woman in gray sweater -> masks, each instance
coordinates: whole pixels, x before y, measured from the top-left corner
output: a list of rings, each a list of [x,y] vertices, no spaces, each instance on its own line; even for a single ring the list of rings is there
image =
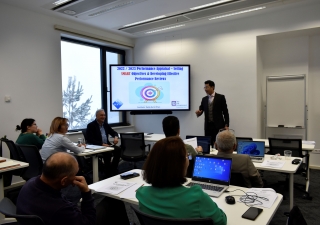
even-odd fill
[[[85,146],[84,144],[80,144],[76,145],[69,139],[64,135],[68,132],[68,119],[60,117],[56,117],[52,122],[50,127],[50,131],[47,138],[44,143],[40,152],[43,161],[44,161],[51,155],[56,152],[65,152],[69,150],[75,153],[80,153],[84,151],[85,150]]]

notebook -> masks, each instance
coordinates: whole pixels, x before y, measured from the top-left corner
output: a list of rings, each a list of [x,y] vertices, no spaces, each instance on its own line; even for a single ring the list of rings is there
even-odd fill
[[[202,146],[203,150],[203,154],[210,154],[211,137],[209,136],[198,136],[192,135],[188,135],[187,134],[186,139],[188,139],[196,137],[197,139],[197,144],[198,146]]]
[[[198,185],[202,187],[203,191],[207,193],[210,196],[214,197],[218,197],[229,187],[230,183],[232,162],[232,158],[226,158],[214,156],[204,155],[196,155],[192,176],[192,180],[184,185],[191,186]]]
[[[250,156],[250,157],[253,162],[263,162],[265,154],[265,142],[263,141],[239,141],[237,147],[237,154],[246,154]]]
[[[86,149],[94,150],[98,150],[100,149],[107,148],[105,146],[93,145],[86,145]]]

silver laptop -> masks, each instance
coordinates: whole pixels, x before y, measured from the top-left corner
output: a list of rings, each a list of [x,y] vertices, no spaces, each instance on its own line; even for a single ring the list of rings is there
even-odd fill
[[[98,150],[100,149],[107,148],[105,146],[93,145],[86,145],[86,149],[94,150]]]
[[[260,163],[264,161],[265,151],[265,142],[263,141],[239,141],[237,147],[237,154],[248,154],[253,162],[258,162]]]
[[[202,187],[203,191],[207,193],[210,196],[214,197],[218,197],[229,187],[230,183],[232,162],[232,158],[226,158],[214,156],[204,155],[196,155],[193,171],[192,178],[191,182],[184,184],[187,186],[191,186],[198,185]]]

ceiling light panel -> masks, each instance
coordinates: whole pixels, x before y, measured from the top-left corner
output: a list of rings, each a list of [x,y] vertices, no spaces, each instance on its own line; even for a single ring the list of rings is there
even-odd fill
[[[172,17],[159,20],[161,21],[150,22],[146,24],[137,25],[132,27],[122,28],[118,29],[129,33],[134,33],[143,32],[149,30],[166,27],[169,26],[175,26],[185,22],[191,21],[189,19],[183,16],[174,16],[176,17]]]
[[[257,6],[260,5],[278,1],[280,0],[246,0],[248,1],[232,2],[228,4],[218,6],[193,12],[186,13],[183,15],[193,20],[202,19],[204,18],[213,17],[216,15],[224,14],[229,13],[233,11],[244,9]]]
[[[159,32],[163,31],[177,28],[185,26],[185,24],[180,24],[182,25],[178,25],[164,28],[154,30],[146,32],[144,33],[148,34],[155,33],[155,32]]]
[[[136,22],[125,25],[122,27],[129,27],[131,26],[140,24],[153,21],[156,20],[161,19],[167,17],[164,15],[160,15],[162,16],[159,16],[148,19]]]
[[[257,7],[259,8],[255,8],[241,11],[228,14],[217,16],[218,17],[209,18],[209,20],[211,20],[223,18],[231,16],[233,16],[246,13],[253,12],[259,10],[267,8],[265,7]]]

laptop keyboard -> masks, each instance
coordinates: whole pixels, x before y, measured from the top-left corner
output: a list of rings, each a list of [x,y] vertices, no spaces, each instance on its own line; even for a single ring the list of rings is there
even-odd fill
[[[202,189],[209,190],[213,191],[220,192],[223,190],[223,187],[211,185],[196,183],[191,182],[186,185],[187,186],[191,186],[189,187],[196,185],[202,186],[201,187]]]

